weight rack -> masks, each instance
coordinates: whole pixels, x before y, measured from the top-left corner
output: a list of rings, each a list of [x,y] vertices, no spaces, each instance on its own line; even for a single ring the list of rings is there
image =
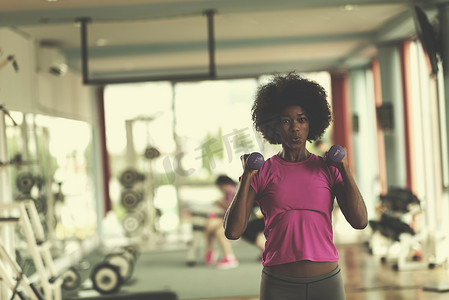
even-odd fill
[[[16,224],[23,227],[26,241],[42,286],[46,300],[61,300],[61,287],[63,280],[63,278],[57,275],[57,273],[50,250],[51,244],[48,240],[45,239],[45,235],[35,204],[32,200],[25,200],[13,203],[9,203],[0,205],[0,211],[11,214],[3,218],[12,220],[17,219],[17,222],[7,222],[12,224]]]
[[[12,295],[10,299],[28,299],[22,294],[22,290],[24,290],[31,300],[43,300],[42,296],[35,286],[30,281],[24,273],[25,272],[9,254],[4,247],[3,244],[0,244],[0,278],[12,292]],[[10,218],[9,219],[3,218],[0,221],[2,223],[11,223],[18,222],[18,219],[14,220]],[[11,275],[15,276],[14,279]]]

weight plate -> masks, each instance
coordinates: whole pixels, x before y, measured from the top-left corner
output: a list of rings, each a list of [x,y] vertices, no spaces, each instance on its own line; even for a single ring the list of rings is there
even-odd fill
[[[130,262],[134,264],[134,263],[136,260],[135,256],[130,252],[124,250],[121,254],[122,255],[126,257]]]
[[[23,172],[18,175],[16,179],[16,185],[18,189],[21,193],[28,194],[29,194],[35,182],[35,181],[32,174],[28,172]]]
[[[134,236],[138,234],[142,230],[144,221],[142,216],[140,214],[136,213],[128,213],[124,218],[122,224],[125,231],[129,236]]]
[[[123,247],[123,252],[126,253],[130,254],[132,256],[132,260],[135,262],[138,258],[139,254],[140,254],[138,248],[136,246],[132,245],[128,245]]]
[[[120,179],[120,183],[125,187],[130,187],[134,186],[137,182],[139,178],[139,176],[138,172],[134,169],[131,168],[126,170],[121,174]]]
[[[104,262],[96,265],[92,270],[90,278],[93,284],[93,288],[97,291],[102,294],[111,294],[117,292],[120,288],[122,283],[119,268],[116,266]]]
[[[126,255],[119,253],[110,253],[112,254],[108,254],[105,258],[105,262],[107,262],[118,267],[121,277],[124,282],[128,281],[132,276],[134,269],[134,265],[130,259]]]
[[[125,189],[127,190],[123,190],[121,194],[121,202],[124,207],[129,210],[136,208],[142,197],[141,197],[140,193],[132,189]]]
[[[81,283],[81,278],[80,274],[76,268],[72,267],[71,267],[63,273],[62,277],[63,279],[62,288],[66,290],[73,290],[79,287]]]
[[[157,148],[153,147],[147,147],[144,154],[144,157],[151,160],[152,159],[154,159],[160,156],[161,155],[160,151]]]

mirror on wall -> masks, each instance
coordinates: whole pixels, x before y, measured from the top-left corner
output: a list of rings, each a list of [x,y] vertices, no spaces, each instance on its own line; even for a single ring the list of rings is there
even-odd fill
[[[6,142],[8,155],[11,163],[9,167],[11,181],[12,201],[18,201],[33,200],[47,239],[51,240],[55,256],[64,253],[65,246],[72,241],[77,243],[88,238],[93,238],[97,231],[97,226],[95,190],[93,166],[92,131],[91,125],[84,122],[41,115],[27,114],[19,112],[10,112],[11,118],[6,121]],[[20,249],[25,250],[23,235],[19,226],[15,236]]]

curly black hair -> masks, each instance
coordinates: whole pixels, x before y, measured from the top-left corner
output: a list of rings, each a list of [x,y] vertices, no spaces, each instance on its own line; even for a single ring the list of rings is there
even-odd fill
[[[309,133],[307,139],[309,141],[318,140],[329,126],[332,120],[332,113],[327,98],[327,94],[323,87],[314,81],[302,77],[295,72],[291,72],[286,75],[279,74],[275,74],[272,80],[258,88],[255,100],[252,107],[252,120],[256,130],[271,144],[281,144],[279,129],[280,112],[286,107],[294,105],[301,106],[309,120]]]

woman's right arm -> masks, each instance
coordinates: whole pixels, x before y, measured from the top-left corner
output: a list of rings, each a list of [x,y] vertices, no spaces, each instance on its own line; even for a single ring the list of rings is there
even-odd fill
[[[250,185],[252,178],[259,171],[250,169],[246,164],[246,159],[248,155],[241,156],[241,158],[244,171],[242,176],[236,193],[233,200],[227,210],[224,217],[224,222],[225,236],[229,239],[234,240],[239,239],[245,230],[254,204],[256,193]]]

